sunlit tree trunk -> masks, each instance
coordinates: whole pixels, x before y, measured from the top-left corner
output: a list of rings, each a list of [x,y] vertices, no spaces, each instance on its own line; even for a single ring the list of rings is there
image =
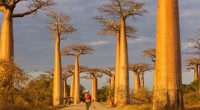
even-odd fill
[[[0,45],[0,58],[5,60],[8,61],[12,60],[14,57],[14,46],[13,42],[14,44],[13,33],[13,19],[12,17],[13,11],[6,9],[5,9],[3,13],[2,29],[1,30]]]
[[[194,64],[194,80],[198,80],[198,64]]]
[[[67,81],[65,78],[64,83],[64,96],[63,94],[64,98],[66,98],[68,97],[68,95],[67,82]]]
[[[144,72],[142,73],[141,74],[140,87],[143,88],[144,88]]]
[[[70,84],[70,97],[73,97],[74,99],[74,83],[75,83],[74,79],[74,75],[75,74],[71,75]]]
[[[119,74],[120,76],[119,69],[120,67],[119,66],[120,62],[119,64],[120,58],[120,34],[118,31],[116,34],[116,56],[115,71],[115,82],[114,97],[114,102],[117,103],[118,101],[119,96],[118,98],[118,93],[119,91],[118,92],[119,85]]]
[[[92,100],[95,102],[97,102],[97,78],[96,77],[92,77]]]
[[[120,64],[119,62],[120,67],[119,74],[120,72],[119,83],[119,96],[120,100],[119,100],[121,104],[128,104],[129,102],[129,76],[128,72],[129,74],[128,67],[128,52],[126,33],[125,27],[126,27],[125,19],[126,18],[122,17],[120,19]]]
[[[134,73],[134,93],[135,95],[138,91],[140,87],[140,85],[139,74],[135,72]]]
[[[157,26],[156,47],[156,77],[157,79],[155,83],[156,85],[154,90],[154,94],[153,109],[157,109],[164,110],[162,109],[171,110],[183,110],[182,88],[181,85],[182,85],[181,68],[181,63],[180,44],[180,40],[179,21],[178,4],[178,0],[158,0],[158,5]]]
[[[157,79],[156,78],[156,63],[154,61],[154,68],[153,75],[154,73],[153,80],[153,91],[154,89],[155,88]]]
[[[80,101],[80,83],[79,70],[79,58],[78,60],[79,56],[75,56],[75,72],[74,76],[75,78],[75,82],[74,95],[74,104],[78,104]]]
[[[53,105],[56,106],[60,105],[62,101],[62,92],[63,94],[62,87],[63,87],[62,84],[63,84],[62,81],[62,77],[61,72],[62,74],[61,67],[61,62],[60,47],[60,36],[57,30],[56,34],[55,47],[55,54],[54,58],[55,57],[54,69],[54,73],[53,88]]]
[[[114,74],[111,78],[111,89],[113,92],[115,85],[115,78]]]

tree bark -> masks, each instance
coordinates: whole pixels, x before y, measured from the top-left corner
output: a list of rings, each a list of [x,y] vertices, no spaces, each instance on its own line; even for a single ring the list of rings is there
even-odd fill
[[[157,79],[155,83],[156,85],[154,90],[154,94],[153,109],[157,109],[182,110],[183,108],[182,90],[181,67],[180,40],[179,19],[178,4],[178,0],[158,0],[158,10],[157,21],[156,52],[156,77]]]
[[[111,78],[111,89],[113,93],[115,86],[115,77],[114,74]]]
[[[3,16],[2,27],[0,39],[0,59],[7,60],[5,61],[10,61],[14,59],[14,46],[13,42],[14,44],[13,33],[13,19],[12,17],[13,11],[8,9],[5,9],[3,12],[4,15]]]
[[[194,64],[194,81],[197,80],[198,80],[198,64]]]
[[[119,83],[119,93],[118,91],[120,100],[120,102],[118,103],[123,104],[128,104],[129,102],[129,79],[128,62],[128,55],[127,48],[128,50],[127,43],[126,34],[126,30],[125,26],[126,27],[125,19],[126,18],[122,17],[120,19],[120,67],[119,74],[120,72]]]
[[[97,102],[97,79],[98,78],[94,77],[92,79],[92,100],[95,102]]]
[[[68,96],[67,81],[65,78],[64,83],[64,98],[67,98]]]
[[[120,78],[119,74],[120,75],[119,71],[120,67],[119,66],[120,62],[119,64],[120,58],[120,34],[118,31],[116,34],[116,56],[115,71],[115,82],[114,97],[114,102],[117,103],[118,102],[118,98],[119,98],[118,93],[119,91],[118,92],[119,84],[119,76]]]
[[[120,64],[120,68],[119,72],[120,74],[119,81],[120,79],[119,84],[119,96],[120,100],[119,100],[121,104],[128,104],[129,102],[129,79],[128,62],[128,52],[127,41],[126,34],[126,30],[125,26],[126,27],[125,19],[126,18],[122,17],[120,19],[120,62],[119,66]]]
[[[140,86],[139,74],[135,72],[134,73],[134,94],[137,94],[139,90]]]
[[[74,76],[75,78],[75,82],[74,95],[74,104],[78,104],[80,101],[80,83],[79,70],[79,58],[78,60],[79,56],[75,56],[75,72]]]
[[[154,69],[153,73],[154,71],[153,75],[154,73],[153,80],[153,91],[156,87],[155,88],[156,84],[156,80],[157,82],[156,73],[156,63],[154,61]]]
[[[55,54],[54,58],[55,57],[54,69],[54,73],[53,88],[53,105],[56,106],[60,105],[62,101],[62,97],[63,99],[62,94],[63,94],[62,87],[63,87],[62,84],[63,84],[62,81],[62,77],[61,72],[62,74],[61,67],[61,62],[60,47],[60,36],[58,32],[56,32],[55,48]]]
[[[144,73],[145,72],[141,73],[141,77],[140,84],[140,88],[144,88]]]
[[[70,97],[74,98],[74,75],[75,74],[71,75],[70,84]]]

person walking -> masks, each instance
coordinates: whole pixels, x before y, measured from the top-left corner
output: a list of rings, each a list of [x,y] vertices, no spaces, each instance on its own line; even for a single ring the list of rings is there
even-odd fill
[[[89,108],[91,104],[91,95],[90,95],[88,90],[86,90],[84,99],[85,99],[86,106],[86,110],[89,110]]]

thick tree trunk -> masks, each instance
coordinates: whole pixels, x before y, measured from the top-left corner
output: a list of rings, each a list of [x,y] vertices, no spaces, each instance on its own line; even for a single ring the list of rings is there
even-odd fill
[[[2,27],[0,39],[0,59],[2,59],[8,61],[13,60],[14,58],[14,46],[13,31],[13,20],[12,16],[13,12],[12,10],[5,9],[3,13],[5,14],[3,16]]]
[[[60,36],[58,32],[56,33],[55,48],[55,54],[54,58],[55,57],[54,69],[54,73],[53,88],[53,105],[56,106],[60,105],[62,101],[62,97],[63,99],[62,94],[63,94],[62,87],[62,77],[61,72],[62,74],[61,67],[61,62],[60,47]]]
[[[154,68],[153,75],[154,73],[153,80],[153,91],[156,85],[157,78],[156,77],[156,63],[154,61]]]
[[[142,73],[141,74],[140,87],[143,88],[144,88],[144,72]]]
[[[158,0],[158,5],[157,26],[156,47],[156,77],[157,79],[155,83],[156,85],[154,91],[154,96],[153,109],[157,109],[182,110],[183,108],[182,89],[181,64],[180,43],[179,19],[178,6],[178,0]]]
[[[75,78],[75,82],[74,95],[74,104],[78,104],[80,101],[80,83],[79,70],[79,58],[78,60],[79,56],[75,56],[75,72],[74,76]]]
[[[198,80],[198,64],[194,64],[194,81],[197,80]]]
[[[139,90],[140,86],[139,74],[135,72],[134,73],[134,94],[137,94]]]
[[[119,85],[119,74],[120,76],[119,69],[120,67],[119,66],[120,62],[119,64],[120,58],[120,34],[118,31],[116,34],[116,56],[115,71],[115,82],[114,97],[114,102],[117,103],[118,101],[119,96],[118,98],[118,93],[119,91],[118,92]]]
[[[111,89],[113,93],[115,86],[115,77],[114,74],[111,78]]]
[[[70,97],[74,98],[74,83],[75,83],[74,79],[74,75],[75,74],[71,75],[70,84]]]
[[[127,44],[126,31],[125,27],[126,27],[125,19],[126,18],[122,17],[120,19],[120,65],[119,63],[120,67],[119,74],[120,74],[119,81],[119,96],[120,100],[119,100],[121,104],[128,104],[129,102],[129,79],[128,62],[128,49]]]
[[[65,78],[64,83],[64,96],[63,94],[64,98],[65,98],[69,97],[68,96],[67,84],[67,80]]]
[[[92,100],[95,102],[97,102],[97,79],[98,78],[94,77],[92,79]]]

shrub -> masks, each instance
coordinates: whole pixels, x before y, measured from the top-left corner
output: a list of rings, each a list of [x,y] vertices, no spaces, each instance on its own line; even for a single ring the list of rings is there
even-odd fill
[[[22,69],[21,69],[12,61],[7,62],[9,61],[0,60],[0,100],[0,105],[6,105],[7,103],[14,104],[16,99],[16,98],[21,96],[21,92],[23,89],[25,85],[25,81],[29,80],[28,79],[28,76],[24,73]]]
[[[152,102],[153,94],[154,93],[150,92],[147,88],[143,88],[139,89],[137,93],[135,93],[132,97],[132,99],[137,101],[141,103],[148,103]]]
[[[192,82],[188,85],[183,85],[183,92],[185,93],[194,92],[199,90],[199,81],[194,81]]]

